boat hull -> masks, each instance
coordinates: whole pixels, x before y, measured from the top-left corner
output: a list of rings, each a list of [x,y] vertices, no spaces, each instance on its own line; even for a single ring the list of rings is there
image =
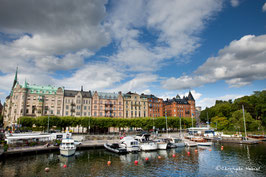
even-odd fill
[[[119,154],[124,154],[128,153],[127,149],[125,148],[112,148],[109,144],[105,143],[104,146],[108,151],[113,152]]]
[[[159,150],[166,150],[167,148],[167,143],[157,143],[157,146]]]
[[[186,146],[185,143],[181,142],[179,143],[172,143],[177,147],[185,147]]]
[[[148,143],[141,143],[140,146],[141,150],[144,151],[150,151],[157,150],[158,149],[157,144],[157,143],[150,142]]]
[[[71,156],[75,154],[76,149],[60,149],[60,153],[62,156],[66,156],[67,157]]]
[[[211,146],[212,144],[212,142],[200,142],[196,144],[199,146]]]

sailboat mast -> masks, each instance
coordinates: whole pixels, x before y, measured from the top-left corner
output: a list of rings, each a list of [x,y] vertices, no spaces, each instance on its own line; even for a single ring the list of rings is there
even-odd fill
[[[180,120],[179,123],[180,121],[180,138],[181,136],[181,116],[179,116]]]
[[[247,139],[246,128],[245,119],[244,106],[245,105],[242,105],[243,115],[244,126],[245,132],[245,139]]]
[[[165,108],[165,112],[166,124],[166,130],[167,136],[169,136],[168,133],[167,120],[167,113]]]

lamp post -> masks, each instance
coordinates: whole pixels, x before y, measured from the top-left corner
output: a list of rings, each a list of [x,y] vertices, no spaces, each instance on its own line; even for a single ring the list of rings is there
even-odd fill
[[[48,122],[47,133],[49,133],[49,114],[48,117]]]
[[[90,133],[90,116],[89,118],[89,135]]]
[[[180,121],[180,129],[179,127],[180,131],[180,138],[181,136],[181,115],[179,113],[179,119],[180,117],[179,121],[180,119],[179,123]]]

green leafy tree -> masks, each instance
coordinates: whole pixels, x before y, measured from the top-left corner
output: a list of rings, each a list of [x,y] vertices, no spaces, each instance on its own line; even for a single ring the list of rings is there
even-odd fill
[[[230,118],[230,120],[228,121],[230,121],[232,125],[235,130],[241,130],[239,131],[244,132],[244,125],[243,114],[242,110],[238,110],[236,111],[232,114],[232,118]],[[249,113],[245,111],[245,121],[247,130],[251,130],[251,131],[259,127],[254,127],[257,126],[257,124],[255,120],[251,117],[250,113]]]
[[[217,117],[213,117],[212,120],[211,127],[216,128],[217,126],[217,130],[227,130],[229,127],[229,120],[225,117],[221,117],[215,116]]]

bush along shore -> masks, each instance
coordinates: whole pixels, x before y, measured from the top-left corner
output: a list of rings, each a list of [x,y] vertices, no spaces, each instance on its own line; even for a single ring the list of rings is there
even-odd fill
[[[165,117],[151,118],[120,118],[98,117],[97,118],[91,117],[73,117],[67,116],[69,117],[47,116],[41,116],[36,118],[32,117],[20,117],[17,122],[22,125],[21,129],[45,131],[48,126],[48,118],[49,120],[49,127],[56,127],[56,129],[64,130],[68,127],[80,127],[94,129],[108,129],[109,127],[122,128],[140,128],[144,130],[149,130],[153,128],[153,126],[161,130],[166,128],[166,122]],[[180,118],[181,122],[182,128],[188,128],[192,126],[192,118],[167,117],[168,128],[175,129],[180,128]],[[193,126],[196,122],[193,118]]]

